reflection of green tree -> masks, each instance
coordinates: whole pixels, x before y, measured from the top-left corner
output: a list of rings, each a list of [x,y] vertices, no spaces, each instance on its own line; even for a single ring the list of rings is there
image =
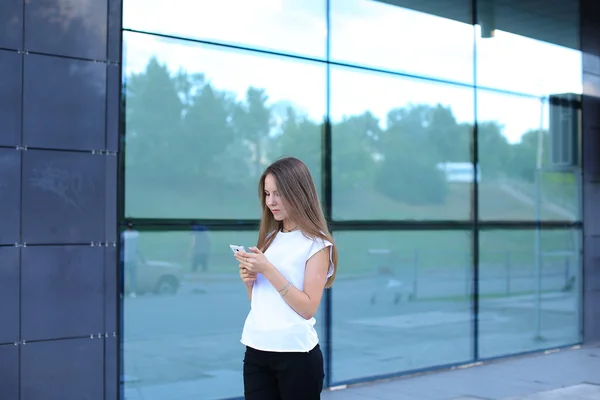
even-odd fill
[[[206,83],[201,86],[196,86],[194,94],[190,96],[190,102],[183,117],[183,133],[182,138],[179,142],[176,154],[183,154],[194,148],[193,157],[186,157],[176,161],[189,176],[208,176],[214,164],[215,158],[221,155],[227,146],[233,139],[233,131],[228,119],[227,100],[223,94],[213,88],[210,84]]]
[[[321,154],[322,134],[323,126],[312,121],[307,117],[298,115],[298,112],[292,106],[287,106],[285,110],[285,117],[283,117],[281,124],[281,129],[276,139],[276,150],[273,152],[283,156],[294,156],[304,161],[316,180],[317,188],[321,189],[319,179],[321,167]]]
[[[333,183],[335,191],[341,191],[340,195],[349,189],[363,189],[372,183],[375,170],[375,163],[377,159],[376,142],[380,139],[381,131],[379,121],[369,111],[362,114],[346,118],[332,127],[332,147]]]
[[[249,86],[243,99],[216,87],[203,75],[179,71],[172,74],[155,59],[151,59],[144,72],[128,76],[126,86],[127,168],[128,187],[136,187],[132,200],[145,216],[175,216],[186,217],[207,216],[218,218],[255,215],[255,209],[243,205],[247,195],[255,199],[256,179],[266,164],[283,155],[291,155],[303,159],[314,174],[320,188],[323,122],[312,120],[288,101],[270,102],[268,94],[264,89]],[[377,193],[398,203],[412,205],[443,204],[451,192],[460,194],[455,203],[468,201],[468,186],[451,189],[439,167],[441,163],[470,162],[472,124],[458,123],[450,107],[439,105],[411,105],[390,110],[384,123],[367,110],[364,114],[348,116],[332,124],[333,185],[336,199],[349,199],[358,194]],[[538,136],[547,132],[531,131],[525,133],[519,143],[510,144],[503,134],[503,127],[496,121],[480,121],[478,125],[479,157],[483,182],[497,181],[533,183]],[[572,183],[572,176],[561,174],[545,174],[543,180],[546,194],[565,192],[564,186]]]
[[[479,162],[483,179],[492,179],[497,178],[507,173],[510,173],[509,164],[510,160],[511,146],[508,142],[506,137],[502,133],[502,127],[496,122],[478,122],[478,129]]]
[[[252,176],[258,177],[265,166],[265,159],[267,152],[269,137],[271,130],[271,111],[267,105],[268,97],[264,89],[258,89],[251,86],[246,93],[246,98],[244,103],[238,104],[233,115],[233,120],[236,128],[239,133],[239,138],[242,139],[241,143],[248,145],[248,153],[250,156],[250,172]]]
[[[176,145],[176,139],[180,131],[183,106],[174,83],[166,67],[153,58],[149,62],[145,72],[129,76],[126,87],[127,105],[126,109],[127,147],[127,167],[129,173],[146,171],[156,178],[167,178],[172,170],[172,146]]]
[[[444,147],[446,130],[454,126],[437,125],[438,121],[435,117],[437,109],[426,106],[411,106],[404,109],[394,109],[388,113],[387,128],[382,134],[381,146],[383,158],[375,184],[376,189],[381,193],[399,202],[410,204],[419,204],[442,203],[447,192],[447,187],[443,174],[437,167],[438,163],[446,161],[437,147]]]

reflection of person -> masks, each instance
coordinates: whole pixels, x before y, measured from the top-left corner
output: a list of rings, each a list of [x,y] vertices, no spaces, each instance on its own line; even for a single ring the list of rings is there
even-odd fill
[[[325,287],[330,287],[335,276],[337,261],[337,252],[322,212],[314,183],[306,165],[296,158],[283,158],[270,165],[262,175],[259,186],[263,211],[257,247],[249,247],[250,252],[238,251],[235,256],[240,262],[240,275],[246,286],[251,303],[251,308],[244,325],[241,341],[246,347],[244,362],[244,391],[246,400],[294,399],[311,400],[320,398],[324,378],[323,361],[314,319]]]
[[[127,279],[127,286],[130,297],[136,297],[137,287],[137,272],[139,261],[138,250],[139,232],[133,229],[130,224],[122,234],[123,258],[123,264]]]
[[[208,270],[208,259],[210,248],[210,240],[207,228],[203,226],[194,225],[192,232],[192,238],[190,251],[191,263],[194,286],[193,292],[203,292],[206,290],[200,287],[199,286],[199,268],[203,278],[202,286],[206,287],[206,274]]]

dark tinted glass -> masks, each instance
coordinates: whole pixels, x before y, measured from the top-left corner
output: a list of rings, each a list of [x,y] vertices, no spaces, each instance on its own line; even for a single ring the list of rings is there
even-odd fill
[[[8,149],[0,148],[0,222],[0,244],[11,244],[20,243],[20,214],[21,208],[20,203],[21,181],[20,175],[21,163],[21,152],[14,149]]]
[[[118,200],[117,196],[118,178],[118,161],[116,155],[111,155],[106,157],[106,168],[105,215],[105,241],[111,244],[116,243],[118,234],[117,231],[117,206]]]
[[[7,343],[16,343],[19,339],[19,275],[19,261],[20,249],[16,247],[4,247],[0,246],[0,344]]]
[[[97,334],[103,332],[104,318],[103,290],[104,286],[104,252],[102,247],[80,246],[29,246],[22,251],[22,271],[21,275],[22,297],[21,313],[22,337],[26,340],[35,340],[84,336],[92,333]]]
[[[115,152],[119,149],[120,128],[119,121],[122,101],[121,103],[120,91],[121,85],[119,81],[120,77],[120,71],[118,66],[112,65],[107,65],[107,97],[106,120],[106,149]]]
[[[23,141],[27,146],[66,149],[81,149],[100,150],[105,147],[106,65],[102,63],[36,55],[28,55],[25,62]]]
[[[96,155],[89,153],[78,153],[54,151],[41,151],[29,150],[24,153],[23,170],[23,211],[22,215],[23,233],[23,241],[30,243],[82,243],[101,242],[104,237],[104,215],[106,156]]]
[[[0,47],[15,49],[22,49],[23,11],[23,0],[4,0],[0,2]],[[2,65],[0,61],[0,69]]]
[[[105,379],[104,383],[105,393],[105,399],[118,399],[118,397],[121,392],[119,389],[119,375],[118,371],[119,357],[120,352],[119,347],[119,339],[115,336],[111,336],[105,339],[104,356],[105,354],[104,363]]]
[[[118,302],[119,297],[118,286],[120,271],[120,261],[116,247],[110,245],[105,248],[104,261],[104,276],[105,287],[104,291],[105,313],[104,331],[110,335],[117,332],[117,324]]]
[[[0,50],[0,74],[3,78],[0,81],[0,145],[8,145],[13,146],[20,144],[21,136],[21,104],[22,94],[21,90],[22,62],[22,55],[16,52]],[[2,26],[0,21],[0,27]]]
[[[123,0],[108,0],[108,45],[108,59],[112,61],[121,61],[121,40]]]
[[[18,399],[19,393],[19,348],[12,344],[8,345],[0,345],[0,392],[5,399]]]
[[[70,399],[104,400],[103,385],[104,370],[103,353],[103,340],[88,338],[31,343],[21,347],[20,367],[21,365],[20,379],[21,383],[20,400],[55,399]]]
[[[61,3],[54,0],[43,0],[39,1],[25,1],[25,23],[26,31],[25,40],[27,49],[38,52],[100,60],[106,59],[106,48],[107,0],[81,1],[73,1]]]

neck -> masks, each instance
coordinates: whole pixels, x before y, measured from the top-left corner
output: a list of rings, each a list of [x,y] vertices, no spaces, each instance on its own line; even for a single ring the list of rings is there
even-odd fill
[[[282,230],[285,232],[289,232],[293,231],[297,229],[297,225],[295,225],[289,222],[283,222],[282,226]]]

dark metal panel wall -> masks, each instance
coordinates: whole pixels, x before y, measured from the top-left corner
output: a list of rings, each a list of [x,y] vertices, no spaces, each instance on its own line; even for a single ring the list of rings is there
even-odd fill
[[[581,43],[583,55],[583,80],[584,94],[582,108],[583,147],[583,159],[584,181],[583,189],[584,243],[583,288],[583,308],[584,342],[591,343],[600,341],[600,171],[600,4],[595,0],[581,0]]]
[[[117,253],[116,204],[121,36],[121,0],[96,0],[92,2],[80,2],[67,9],[61,0],[34,1],[10,0],[0,4],[0,72],[4,78],[0,84],[0,249],[0,353],[0,390],[3,400],[55,398],[117,399],[118,388],[117,285]]]

